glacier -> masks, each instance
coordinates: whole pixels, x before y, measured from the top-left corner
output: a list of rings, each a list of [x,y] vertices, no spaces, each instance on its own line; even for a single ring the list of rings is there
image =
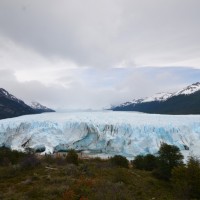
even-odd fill
[[[125,156],[130,159],[137,155],[150,153],[155,154],[158,150],[162,142],[178,146],[185,157],[185,158],[190,155],[200,156],[200,115],[167,115],[149,114],[133,112],[98,111],[96,112],[77,112],[55,113],[47,113],[35,115],[29,115],[8,119],[0,120],[0,146],[4,145],[13,149],[23,151],[27,148],[39,149],[43,149],[45,153],[50,153],[62,151],[66,151],[73,148],[74,149],[85,152],[92,156],[109,157],[117,154]]]

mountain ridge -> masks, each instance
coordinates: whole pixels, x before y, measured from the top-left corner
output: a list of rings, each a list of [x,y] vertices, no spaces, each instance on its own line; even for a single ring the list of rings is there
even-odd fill
[[[196,82],[176,92],[172,93],[158,93],[151,97],[148,97],[143,99],[135,100],[128,102],[123,103],[117,106],[113,106],[112,105],[111,110],[116,111],[136,111],[149,113],[162,114],[200,114],[200,82]]]
[[[41,110],[35,109],[26,104],[25,102],[11,94],[9,92],[2,88],[0,88],[0,119],[2,119],[16,117],[23,115],[33,114],[37,114],[45,112],[52,112],[54,111],[48,108],[50,110],[44,109],[46,110],[39,109]],[[46,106],[45,108],[47,108]]]

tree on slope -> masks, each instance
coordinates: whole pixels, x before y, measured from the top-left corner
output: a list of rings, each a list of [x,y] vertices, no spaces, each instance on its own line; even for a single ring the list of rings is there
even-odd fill
[[[151,154],[146,154],[148,155],[139,155],[135,157],[133,161],[131,161],[132,165],[137,169],[151,171],[155,169],[156,169],[157,165],[157,157]]]
[[[178,147],[173,145],[169,145],[165,143],[162,143],[160,148],[158,152],[157,165],[157,169],[156,169],[154,174],[159,178],[163,179],[168,180],[171,178],[171,173],[173,168],[176,167],[183,165],[183,156],[180,151]]]
[[[177,196],[181,199],[200,199],[200,160],[194,157],[190,157],[189,160],[185,166],[181,166],[177,167],[172,170],[172,183],[176,192]]]

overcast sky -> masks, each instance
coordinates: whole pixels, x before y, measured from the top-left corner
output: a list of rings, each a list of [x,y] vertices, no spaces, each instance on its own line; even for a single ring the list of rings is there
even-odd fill
[[[0,86],[26,102],[34,100],[54,108],[100,108],[137,98],[148,96],[158,92],[167,91],[171,92],[195,82],[200,81],[200,0],[70,0],[0,0]]]

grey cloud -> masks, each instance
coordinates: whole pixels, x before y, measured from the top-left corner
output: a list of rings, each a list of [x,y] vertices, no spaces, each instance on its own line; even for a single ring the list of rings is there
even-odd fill
[[[103,0],[99,1],[89,0],[34,0],[0,0],[0,85],[18,97],[27,101],[36,100],[48,106],[74,108],[99,108],[137,98],[148,96],[161,91],[173,91],[198,80],[200,76],[199,70],[200,66],[200,23],[199,0],[153,0],[149,1],[143,0]],[[170,66],[178,66],[179,70]]]
[[[71,1],[69,0],[65,1],[61,0],[57,1],[49,0],[36,1],[18,0],[14,1],[2,0],[0,8],[0,29],[2,34],[8,35],[13,39],[44,54],[46,56],[52,56],[57,55],[73,61],[81,65],[95,67],[99,66],[108,67],[114,66],[124,62],[126,63],[147,64],[165,64],[184,59],[191,59],[195,52],[200,53],[199,47],[200,43],[199,35],[200,31],[200,24],[199,20],[200,14],[198,9],[200,5],[199,0],[172,0],[166,1],[154,0],[150,1],[142,0],[116,0],[118,1],[110,0],[97,1],[89,0],[84,1],[78,0]],[[160,63],[155,61],[156,58],[160,59]],[[166,58],[161,58],[165,55],[169,56]]]

